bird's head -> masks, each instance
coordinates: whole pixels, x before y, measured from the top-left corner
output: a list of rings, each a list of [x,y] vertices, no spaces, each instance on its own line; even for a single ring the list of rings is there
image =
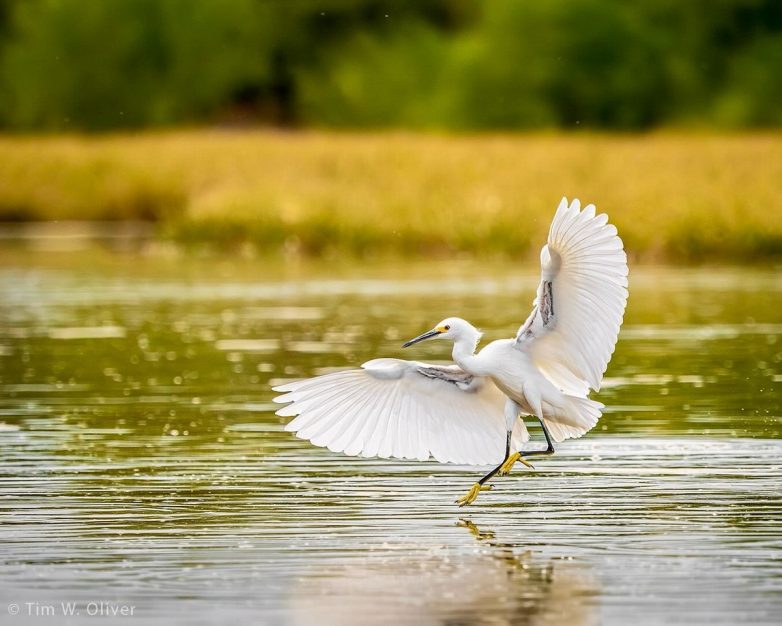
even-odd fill
[[[462,340],[471,340],[476,344],[480,337],[480,332],[468,322],[463,319],[455,317],[450,317],[441,321],[432,329],[404,343],[402,347],[408,347],[424,340],[437,338],[444,339],[449,339],[455,342]]]

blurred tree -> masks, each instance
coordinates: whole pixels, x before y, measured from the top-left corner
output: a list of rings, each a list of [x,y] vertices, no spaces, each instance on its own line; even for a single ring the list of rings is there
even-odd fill
[[[262,20],[255,0],[164,0],[103,0],[94,3],[77,0],[42,0],[18,5],[12,38],[6,47],[2,67],[3,99],[2,112],[7,124],[16,128],[107,128],[171,123],[202,119],[223,104],[243,83],[259,80],[269,73],[268,56],[263,48],[270,40],[271,22]]]
[[[778,38],[764,37],[756,40],[731,62],[725,88],[716,100],[714,118],[721,125],[732,127],[771,126],[782,126],[782,40]]]
[[[758,40],[782,41],[782,3],[777,0],[691,0],[687,2],[676,0],[642,0],[639,4],[639,16],[649,28],[654,30],[661,46],[661,54],[656,60],[669,79],[671,103],[665,119],[672,122],[702,125],[728,123],[728,117],[722,113],[715,114],[715,104],[731,83],[737,85],[737,72],[748,71],[769,76],[782,76],[782,66],[772,57],[754,56],[751,69],[746,63],[741,69],[737,65],[738,60],[752,54]]]
[[[410,88],[425,82],[426,69],[417,65],[414,56],[420,46],[424,55],[433,55],[439,39],[447,34],[457,32],[475,19],[479,5],[470,0],[300,0],[293,2],[272,3],[280,26],[274,47],[275,77],[271,95],[283,102],[283,121],[299,121],[352,126],[398,124],[407,117],[397,105],[404,96],[415,97]],[[409,102],[403,106],[405,111],[416,109],[415,103]],[[396,108],[401,115],[388,115],[390,108]],[[385,104],[380,103],[381,93],[388,98]],[[394,90],[396,84],[403,88],[399,93]],[[350,115],[355,115],[355,122],[350,121]]]
[[[213,0],[0,0],[0,126],[20,130],[101,129],[239,120],[283,124],[463,128],[588,127],[638,129],[665,123],[734,126],[779,125],[782,66],[782,2],[776,0],[556,0],[525,2],[513,0]]]
[[[409,23],[379,36],[372,37],[364,33],[359,33],[337,48],[323,54],[320,63],[302,67],[296,75],[299,95],[298,110],[300,117],[323,125],[348,127],[415,126],[427,125],[435,113],[431,96],[447,52],[444,39],[440,33],[422,24]]]
[[[782,40],[781,3],[771,0],[693,0],[685,4],[675,0],[642,0],[632,4],[617,0],[551,0],[529,3],[512,0],[495,0],[484,4],[476,22],[445,37],[429,23],[379,32],[364,32],[346,40],[323,61],[300,72],[301,116],[305,121],[328,125],[392,125],[454,128],[589,127],[640,129],[662,123],[777,124],[770,101],[760,94],[761,84],[778,84],[782,71],[772,50]],[[756,52],[752,41],[766,37],[765,54]],[[725,93],[728,82],[735,86]]]
[[[6,34],[9,29],[15,0],[0,0],[0,35]]]

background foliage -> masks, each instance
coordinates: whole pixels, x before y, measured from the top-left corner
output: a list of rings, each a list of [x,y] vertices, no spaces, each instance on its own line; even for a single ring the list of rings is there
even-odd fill
[[[779,126],[782,120],[782,5],[778,0],[541,0],[535,2],[447,0],[99,0],[0,0],[0,128],[15,130],[95,130],[206,123],[265,123],[338,127],[391,127],[461,129],[490,129],[531,127],[643,129],[659,125],[736,127]]]

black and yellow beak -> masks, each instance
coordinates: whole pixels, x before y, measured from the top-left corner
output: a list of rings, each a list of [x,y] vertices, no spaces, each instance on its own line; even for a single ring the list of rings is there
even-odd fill
[[[422,334],[404,343],[402,347],[405,348],[417,343],[436,336],[442,333],[443,331],[437,329],[433,329]]]

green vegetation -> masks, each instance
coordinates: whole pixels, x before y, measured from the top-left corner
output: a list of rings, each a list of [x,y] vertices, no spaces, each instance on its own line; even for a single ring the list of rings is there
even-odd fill
[[[259,0],[0,0],[0,127],[12,130],[98,130],[197,123],[266,123],[356,128],[496,129],[541,127],[638,129],[659,126],[773,127],[782,124],[782,4],[777,0],[637,0],[543,0],[529,3],[516,0],[298,0],[294,2]]]
[[[639,136],[568,134],[446,136],[403,133],[307,133],[190,131],[173,133],[92,137],[0,138],[0,220],[137,219],[157,221],[162,234],[186,243],[236,249],[237,245],[251,246],[263,253],[428,255],[451,254],[534,256],[561,195],[593,201],[616,223],[633,258],[645,260],[740,261],[782,257],[782,206],[778,189],[782,174],[782,137],[777,134],[734,135],[658,134]]]
[[[777,0],[638,0],[542,0],[538,2],[454,0],[197,0],[0,0],[0,220],[143,220],[155,223],[161,235],[192,245],[301,255],[420,255],[533,256],[562,194],[596,201],[619,226],[631,254],[640,259],[693,262],[782,258],[782,225],[778,183],[782,178],[782,143],[775,129],[782,123],[782,4]],[[667,126],[665,134],[604,136],[602,129],[625,132]],[[714,129],[758,128],[746,135],[714,134]],[[170,130],[185,125],[211,126],[212,130]],[[83,135],[83,131],[118,131],[126,134]],[[126,129],[170,129],[131,135]],[[248,130],[263,124],[283,130]],[[528,133],[545,127],[556,134]]]

